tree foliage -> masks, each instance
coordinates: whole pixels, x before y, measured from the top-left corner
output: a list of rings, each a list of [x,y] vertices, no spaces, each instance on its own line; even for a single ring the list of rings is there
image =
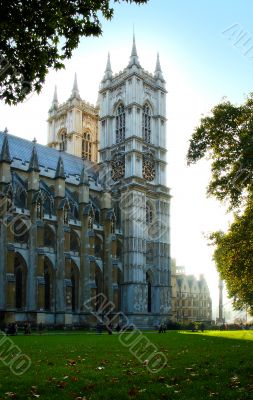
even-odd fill
[[[0,98],[9,104],[15,104],[23,100],[32,91],[40,92],[49,68],[58,69],[64,68],[64,60],[70,58],[73,51],[77,46],[81,37],[98,36],[102,34],[102,28],[101,19],[110,20],[113,16],[114,10],[110,4],[110,0],[24,0],[20,1],[8,0],[0,0]],[[149,0],[114,0],[115,3],[126,2],[130,3],[143,4]]]
[[[213,195],[220,200],[227,200],[231,209],[241,205],[243,200],[253,193],[253,94],[251,94],[242,105],[236,106],[227,101],[222,102],[213,108],[212,114],[201,119],[201,123],[195,130],[192,136],[187,156],[188,164],[192,164],[205,157],[211,159],[211,164],[212,176],[208,186],[208,194]]]
[[[217,232],[211,235],[211,238],[216,247],[214,254],[214,258],[218,270],[222,279],[225,280],[229,295],[233,300],[234,307],[237,309],[247,308],[253,316],[253,199],[248,204],[243,215],[242,216],[236,215],[234,223],[230,227],[227,233]]]
[[[187,156],[188,164],[192,164],[203,158],[208,158],[211,162],[211,179],[208,185],[208,194],[213,196],[222,201],[227,200],[229,210],[236,211],[234,223],[230,227],[227,233],[215,232],[210,237],[212,243],[216,245],[214,256],[218,271],[226,283],[229,296],[234,299],[234,304],[237,309],[247,306],[253,314],[253,94],[251,94],[242,105],[236,106],[225,100],[214,107],[210,115],[203,117],[200,124],[195,130],[191,138]]]

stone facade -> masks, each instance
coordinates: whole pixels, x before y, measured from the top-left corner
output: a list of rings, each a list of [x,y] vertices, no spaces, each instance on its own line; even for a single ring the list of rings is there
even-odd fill
[[[175,260],[172,260],[172,273],[171,277],[172,287],[173,320],[186,323],[197,321],[212,321],[212,301],[207,283],[203,275],[201,273],[199,280],[192,275],[186,275],[184,267],[177,267]]]
[[[52,105],[49,111],[48,124],[48,146],[89,160],[94,162],[98,162],[98,146],[99,142],[98,131],[98,108],[82,100],[80,96],[77,84],[77,78],[75,74],[75,78],[71,95],[67,102],[59,104],[57,96],[57,91],[56,87],[52,104]]]
[[[171,314],[170,243],[169,218],[170,195],[166,183],[166,90],[158,56],[154,75],[147,72],[140,66],[134,39],[129,65],[121,72],[113,76],[109,56],[104,76],[100,86],[98,107],[94,107],[80,99],[76,76],[70,100],[63,104],[59,104],[55,93],[48,120],[48,147],[1,132],[0,137],[1,154],[0,162],[1,219],[0,246],[0,318],[5,321],[16,320],[32,320],[36,322],[63,324],[96,324],[96,317],[91,313],[99,310],[99,302],[105,298],[114,305],[111,315],[121,311],[121,322],[133,323],[139,327],[153,327],[168,319]]]

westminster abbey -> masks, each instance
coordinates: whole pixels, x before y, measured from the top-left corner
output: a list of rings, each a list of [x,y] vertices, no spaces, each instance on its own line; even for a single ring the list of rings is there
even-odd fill
[[[82,100],[79,93],[76,75],[71,95],[65,103],[59,104],[56,89],[48,118],[48,145],[44,146],[9,134],[7,130],[0,133],[0,209],[1,213],[0,240],[0,322],[28,322],[53,325],[93,325],[97,323],[94,312],[99,309],[99,295],[103,294],[115,307],[112,313],[116,314],[139,327],[153,327],[168,319],[171,314],[170,251],[169,211],[170,196],[166,181],[166,89],[158,55],[154,74],[145,71],[139,62],[134,38],[129,64],[119,74],[113,74],[109,56],[99,91],[98,103],[96,107]],[[93,309],[85,307],[88,301]]]

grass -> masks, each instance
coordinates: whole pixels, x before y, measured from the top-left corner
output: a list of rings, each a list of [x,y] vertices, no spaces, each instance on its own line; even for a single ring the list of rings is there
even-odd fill
[[[107,335],[76,334],[20,336],[11,338],[20,349],[32,359],[32,367],[23,376],[16,376],[11,373],[9,367],[0,362],[0,400],[12,398],[21,399],[59,399],[114,400],[135,399],[139,400],[168,399],[192,400],[213,398],[222,400],[231,399],[238,400],[253,399],[253,331],[213,331],[203,333],[177,332],[170,331],[165,334],[151,333],[146,335],[153,344],[166,355],[168,363],[160,372],[155,374],[147,370],[146,366],[138,361],[119,341],[117,334]]]

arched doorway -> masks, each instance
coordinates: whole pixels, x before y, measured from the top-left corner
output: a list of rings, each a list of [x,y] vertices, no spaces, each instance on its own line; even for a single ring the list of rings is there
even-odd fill
[[[20,254],[16,253],[15,255],[14,264],[15,286],[15,307],[18,309],[22,309],[26,307],[26,303],[27,283],[27,266],[23,258]]]

